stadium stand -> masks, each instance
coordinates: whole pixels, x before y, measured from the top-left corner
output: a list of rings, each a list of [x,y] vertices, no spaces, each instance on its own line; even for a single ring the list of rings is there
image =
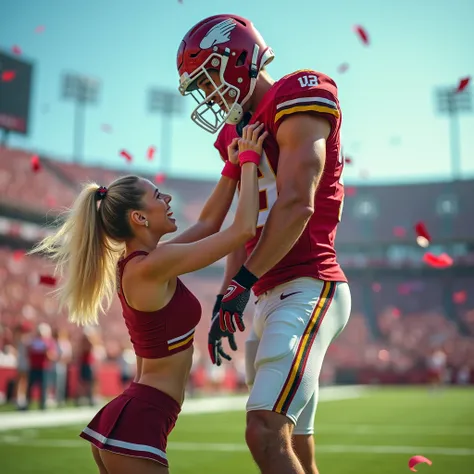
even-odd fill
[[[378,382],[385,383],[424,382],[428,380],[427,359],[435,348],[442,347],[447,355],[452,382],[461,369],[470,371],[470,381],[474,382],[474,221],[471,216],[474,199],[474,181],[462,181],[454,183],[434,183],[398,186],[362,186],[346,198],[343,220],[338,231],[337,244],[341,263],[349,276],[353,301],[352,315],[348,326],[329,350],[322,376],[322,383],[338,382],[345,383]],[[79,340],[83,331],[67,323],[67,316],[49,292],[55,288],[39,285],[39,275],[52,273],[51,265],[39,257],[25,256],[25,251],[48,231],[47,226],[63,207],[71,204],[82,181],[94,180],[100,184],[107,184],[123,173],[94,167],[87,167],[40,157],[41,169],[35,172],[31,169],[31,152],[1,148],[0,157],[0,353],[7,354],[14,345],[14,329],[20,327],[28,332],[43,321],[55,328],[67,328],[73,341]],[[224,381],[224,376],[215,378],[207,361],[207,323],[220,282],[223,261],[210,268],[184,276],[184,281],[197,295],[203,306],[203,320],[197,331],[196,377],[212,379]],[[173,207],[180,229],[188,227],[197,215],[215,183],[180,179],[169,179],[163,186],[173,197]],[[101,321],[101,332],[106,361],[115,359],[129,340],[121,318],[119,305],[117,299]],[[435,253],[446,252],[454,259],[454,265],[444,269],[432,269],[421,259],[426,249],[417,245],[412,225],[423,219],[434,238],[429,250]],[[240,349],[233,364],[225,366],[237,377],[241,370],[245,334],[239,333],[236,339]],[[253,305],[249,304],[247,318],[251,318]]]

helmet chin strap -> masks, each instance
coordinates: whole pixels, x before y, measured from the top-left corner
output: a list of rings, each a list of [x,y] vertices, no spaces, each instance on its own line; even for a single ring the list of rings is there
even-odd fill
[[[231,107],[227,118],[225,121],[226,123],[234,125],[238,124],[241,120],[243,115],[243,108],[240,104],[234,103]]]
[[[239,123],[242,119],[244,113],[243,106],[250,98],[254,92],[259,71],[257,64],[257,60],[260,47],[255,43],[252,57],[252,61],[249,72],[250,78],[250,84],[248,93],[244,99],[239,104],[235,102],[230,109],[229,114],[226,120],[226,123],[235,125]],[[227,64],[227,57],[226,59],[226,66]]]

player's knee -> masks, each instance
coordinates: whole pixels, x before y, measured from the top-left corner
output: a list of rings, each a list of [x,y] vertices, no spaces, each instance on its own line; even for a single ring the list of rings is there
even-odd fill
[[[287,452],[292,451],[291,441],[291,437],[288,430],[285,425],[281,423],[281,420],[272,420],[272,416],[275,417],[275,413],[263,411],[252,411],[247,413],[247,424],[245,436],[247,444],[254,457],[269,456]]]

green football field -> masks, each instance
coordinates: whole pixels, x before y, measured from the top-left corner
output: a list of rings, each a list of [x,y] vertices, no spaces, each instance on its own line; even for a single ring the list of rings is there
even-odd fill
[[[400,474],[409,471],[407,464],[410,457],[419,454],[431,458],[433,465],[417,465],[418,472],[434,474],[474,474],[474,389],[450,389],[438,394],[432,394],[425,388],[371,389],[359,398],[321,402],[316,417],[316,455],[321,474]],[[172,474],[205,474],[220,473],[237,474],[258,472],[246,448],[244,440],[245,413],[236,411],[207,414],[182,414],[169,441],[168,453]],[[65,427],[0,431],[0,474],[58,473],[85,474],[97,472],[89,451],[89,444],[77,437],[82,425]]]

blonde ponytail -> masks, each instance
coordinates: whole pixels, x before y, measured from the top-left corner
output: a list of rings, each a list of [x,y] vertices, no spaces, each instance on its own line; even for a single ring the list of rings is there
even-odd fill
[[[64,222],[54,234],[43,239],[30,253],[46,253],[56,264],[56,273],[63,277],[62,285],[55,291],[61,304],[68,308],[70,321],[80,325],[85,325],[98,322],[98,311],[105,312],[110,306],[116,287],[116,265],[121,252],[124,248],[123,239],[133,236],[128,220],[128,210],[142,208],[141,201],[144,192],[137,184],[140,179],[134,175],[116,180],[111,184],[104,199],[100,201],[100,205],[98,210],[97,197],[98,185],[94,183],[85,184],[72,208],[68,211]]]

